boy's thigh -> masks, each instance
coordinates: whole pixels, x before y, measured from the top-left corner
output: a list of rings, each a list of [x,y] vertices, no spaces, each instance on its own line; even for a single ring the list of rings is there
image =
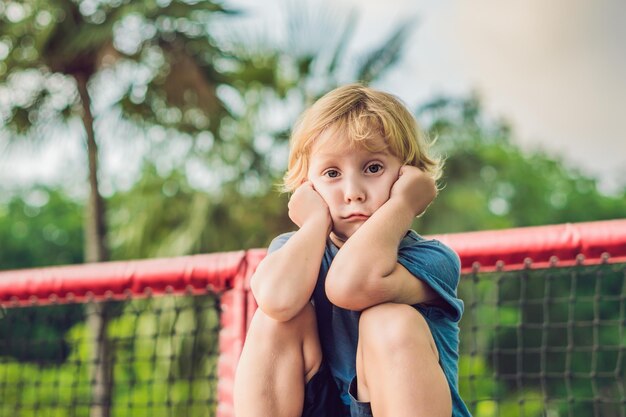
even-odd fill
[[[381,398],[395,398],[397,403],[407,404],[405,400],[417,401],[416,406],[423,405],[436,398],[441,398],[443,402],[450,400],[449,388],[442,368],[439,362],[439,354],[428,323],[422,313],[410,305],[388,303],[379,305],[363,311],[359,324],[359,336],[356,361],[357,377],[351,386],[351,394],[361,402],[378,401],[380,407]],[[423,396],[414,395],[413,389],[418,389]]]

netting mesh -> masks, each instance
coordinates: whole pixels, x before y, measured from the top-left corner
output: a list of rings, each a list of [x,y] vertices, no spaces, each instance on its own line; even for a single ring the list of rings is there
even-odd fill
[[[460,385],[463,397],[475,416],[626,416],[626,395],[624,378],[626,367],[625,303],[626,295],[626,264],[558,268],[482,274],[476,273],[466,276],[459,289],[466,304],[466,312],[461,324]]]
[[[217,339],[219,323],[219,299],[213,295],[201,296],[163,296],[120,302],[99,303],[98,307],[107,324],[107,338],[99,336],[89,316],[98,314],[93,304],[19,308],[5,310],[5,316],[0,322],[2,337],[0,343],[0,416],[175,416],[215,416],[218,350]],[[97,369],[108,374],[109,387],[103,387],[103,391],[111,393],[103,405],[94,400]],[[101,347],[104,338],[108,347],[99,358],[93,354]]]
[[[157,295],[147,298],[113,302],[22,307],[2,309],[0,323],[0,416],[212,416],[216,414],[217,396],[218,335],[220,323],[220,297],[214,294],[199,296]],[[467,308],[461,324],[460,383],[461,394],[474,416],[603,416],[626,416],[626,390],[624,380],[626,364],[626,264],[603,265],[485,273],[479,271],[462,277],[459,293]],[[107,338],[98,334],[92,319],[106,317]],[[106,381],[107,387],[97,387],[97,381]],[[98,371],[109,377],[95,378]]]

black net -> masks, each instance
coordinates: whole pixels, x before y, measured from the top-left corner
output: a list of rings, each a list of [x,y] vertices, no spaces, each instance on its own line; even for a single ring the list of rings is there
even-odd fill
[[[21,416],[214,416],[216,407],[216,369],[218,356],[219,304],[216,296],[157,296],[150,298],[119,302],[94,303],[5,309],[0,324],[0,416],[12,417]]]
[[[41,306],[3,309],[0,316],[0,417],[31,416],[214,416],[216,409],[219,315],[219,296],[155,296],[150,298],[115,302]],[[626,363],[626,264],[605,265],[471,274],[462,276],[459,293],[465,302],[466,312],[461,323],[460,390],[473,415],[479,417],[504,416],[579,416],[626,417],[626,392],[624,378]]]
[[[624,378],[626,367],[625,301],[626,297],[626,264],[605,265],[598,266],[559,268],[492,273],[477,273],[463,277],[459,291],[466,304],[466,312],[461,324],[460,388],[463,397],[475,416],[581,416],[624,417],[626,413],[626,394]]]

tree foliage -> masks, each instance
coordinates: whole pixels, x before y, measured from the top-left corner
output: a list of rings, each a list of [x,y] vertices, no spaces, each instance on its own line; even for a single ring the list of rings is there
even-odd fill
[[[80,118],[84,127],[88,173],[89,197],[86,203],[84,257],[87,262],[105,261],[109,259],[107,236],[106,211],[99,185],[99,147],[94,122],[98,115],[94,113],[91,87],[95,76],[103,69],[122,61],[136,61],[145,74],[117,101],[125,117],[191,132],[208,131],[218,138],[219,124],[227,110],[216,95],[217,84],[224,81],[213,64],[220,52],[209,33],[213,17],[225,10],[214,1],[128,1],[96,2],[88,0],[61,0],[54,2],[28,0],[23,2],[3,1],[0,5],[0,71],[0,120],[18,136],[69,117]],[[98,342],[94,349],[93,417],[106,417],[110,414],[111,366],[107,336],[107,305],[89,304],[93,314],[88,314],[89,326]],[[38,133],[46,138],[46,131],[40,129]]]
[[[86,221],[85,258],[89,261],[108,260],[106,212],[100,193],[98,176],[99,146],[95,130],[91,86],[96,75],[120,62],[128,61],[137,62],[136,78],[119,97],[118,103],[123,115],[133,120],[163,125],[187,132],[209,131],[219,139],[219,123],[228,111],[216,94],[217,85],[226,80],[213,65],[221,51],[214,41],[209,31],[216,16],[227,12],[215,1],[123,1],[103,2],[62,0],[57,2],[29,0],[23,2],[3,1],[0,6],[0,95],[9,98],[0,100],[0,120],[18,136],[37,130],[33,136],[49,139],[45,127],[71,117],[81,118],[85,130],[90,196],[88,200]]]
[[[38,186],[15,195],[0,203],[0,270],[53,265],[73,264],[82,262],[83,252],[82,248],[83,234],[82,215],[84,206],[64,195],[62,191],[45,186]],[[64,340],[65,332],[75,323],[83,319],[83,307],[76,305],[53,308],[45,307],[37,309],[14,309],[9,312],[0,313],[0,355],[9,356],[23,362],[33,362],[43,364],[64,362],[70,353],[69,346]],[[33,320],[40,319],[37,325],[33,325]],[[27,343],[37,339],[40,343]]]
[[[210,140],[208,146],[198,147],[173,170],[161,177],[148,160],[143,177],[130,191],[112,198],[111,226],[115,228],[111,240],[115,256],[136,257],[173,255],[266,246],[273,235],[293,227],[286,213],[287,196],[278,194],[275,190],[286,165],[289,132],[298,115],[311,103],[330,89],[347,82],[378,80],[400,59],[411,25],[400,25],[374,47],[355,55],[346,54],[347,46],[353,41],[356,15],[339,17],[306,7],[290,10],[285,40],[279,41],[247,34],[233,35],[220,41],[226,51],[219,64],[232,83],[221,87],[220,92],[230,113],[222,119],[219,133],[221,140]],[[217,177],[218,190],[208,191],[193,188],[186,177],[191,165],[208,177]],[[123,224],[123,230],[116,227]]]
[[[355,14],[333,19],[320,11],[292,9],[285,39],[275,42],[257,33],[215,38],[211,30],[215,17],[228,11],[213,1],[57,1],[0,2],[0,120],[15,133],[45,138],[45,127],[60,119],[83,117],[91,107],[78,83],[89,84],[89,93],[97,93],[95,75],[120,77],[115,103],[123,116],[145,131],[155,127],[167,132],[167,141],[193,142],[190,152],[171,169],[163,170],[150,154],[146,158],[141,177],[129,190],[115,192],[108,200],[109,241],[114,259],[172,256],[266,246],[275,235],[295,228],[287,216],[287,196],[274,190],[286,166],[287,138],[297,115],[322,94],[340,84],[358,80],[375,83],[400,59],[411,25],[401,25],[373,48],[356,57],[347,53],[357,20]],[[514,133],[504,121],[486,119],[477,97],[435,99],[418,108],[415,113],[446,162],[440,195],[425,214],[413,223],[420,234],[441,233],[596,220],[623,217],[626,194],[607,196],[598,191],[597,182],[558,158],[540,151],[524,151],[514,142]],[[81,205],[67,198],[62,191],[37,187],[0,204],[0,269],[82,262]],[[40,350],[31,352],[17,348],[1,351],[24,361],[45,358],[61,362],[72,354],[60,343],[55,350],[42,343]],[[74,323],[58,324],[51,315],[47,324],[33,327],[23,338],[39,336],[60,338]],[[474,359],[484,374],[518,371],[500,357]],[[520,315],[538,322],[535,310],[502,309],[502,315]],[[213,189],[197,187],[190,174],[214,179]],[[499,346],[514,347],[512,334],[496,334]],[[133,321],[127,317],[114,318],[113,332]],[[519,288],[503,286],[503,297],[516,298]],[[541,283],[530,284],[527,293],[542,296]],[[534,349],[536,340],[528,336],[526,348]],[[195,316],[182,324],[186,326],[202,320]],[[190,371],[189,364],[180,363],[181,374]],[[500,382],[493,380],[486,389],[507,389],[494,387]],[[121,351],[132,352],[135,346],[120,347]],[[591,297],[590,288],[582,289],[584,297]],[[555,307],[549,314],[556,316],[563,313]],[[124,82],[124,67],[132,76]],[[608,316],[616,312],[601,310]]]
[[[213,65],[215,58],[221,54],[209,31],[214,20],[228,12],[218,3],[211,1],[123,1],[101,2],[64,0],[56,2],[28,0],[23,2],[3,1],[0,5],[0,48],[4,53],[0,60],[0,83],[17,94],[3,106],[3,120],[11,127],[20,132],[24,132],[43,120],[52,120],[61,115],[68,116],[77,114],[78,92],[71,78],[82,76],[90,80],[98,72],[124,60],[140,63],[144,69],[144,76],[138,76],[121,97],[120,102],[126,116],[188,131],[207,130],[211,121],[217,126],[225,111],[215,93],[217,85],[226,80]],[[19,85],[26,78],[30,81],[27,85]]]
[[[242,193],[234,185],[225,185],[219,193],[210,193],[192,188],[180,171],[173,171],[165,178],[159,176],[153,166],[146,166],[141,180],[127,192],[116,194],[110,199],[113,255],[119,259],[140,258],[148,256],[177,256],[187,254],[239,250],[243,248],[262,247],[267,244],[268,236],[275,235],[292,227],[285,210],[288,198],[273,191],[260,195]]]
[[[67,197],[62,190],[54,189],[47,186],[36,186],[31,189],[12,196],[5,201],[0,202],[0,269],[7,269],[81,263],[83,258],[82,248],[83,240],[83,227],[82,223],[83,205]]]
[[[626,199],[626,193],[610,196],[600,193],[596,180],[569,166],[560,158],[538,150],[523,150],[515,142],[513,132],[504,121],[486,119],[476,96],[463,99],[444,98],[433,100],[417,110],[417,117],[423,124],[430,137],[435,140],[435,150],[446,160],[440,194],[424,216],[415,222],[415,226],[421,233],[444,233],[599,220],[622,217]]]

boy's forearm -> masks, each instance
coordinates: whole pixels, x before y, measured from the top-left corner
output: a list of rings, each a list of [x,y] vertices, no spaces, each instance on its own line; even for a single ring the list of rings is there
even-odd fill
[[[351,264],[358,264],[370,271],[377,276],[385,276],[391,273],[397,264],[397,256],[399,244],[409,229],[415,216],[413,210],[401,201],[397,199],[390,199],[367,221],[359,229],[346,243],[342,249],[347,249],[342,258]],[[350,259],[360,259],[368,260],[364,262],[349,262]]]
[[[356,297],[360,292],[367,291],[369,281],[383,278],[393,272],[397,264],[397,255],[399,244],[411,226],[414,216],[414,211],[399,199],[390,199],[349,238],[339,251],[333,261],[326,280],[326,288],[337,294],[348,294]]]
[[[306,223],[278,250],[268,255],[259,265],[251,280],[251,289],[260,308],[269,316],[279,321],[287,321],[294,317],[309,302],[316,284],[328,234],[328,221],[321,218]]]

